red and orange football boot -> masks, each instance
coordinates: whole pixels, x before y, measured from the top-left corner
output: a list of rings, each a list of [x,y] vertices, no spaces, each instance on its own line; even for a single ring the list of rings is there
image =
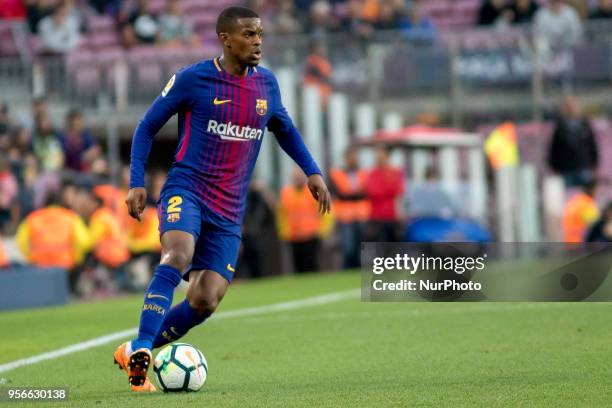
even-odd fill
[[[152,363],[152,356],[150,351],[146,348],[142,348],[135,351],[128,355],[126,349],[128,342],[125,342],[119,346],[114,353],[114,360],[115,364],[118,364],[119,368],[127,372],[132,391],[137,392],[152,392],[157,391],[155,387],[147,377],[147,372]]]

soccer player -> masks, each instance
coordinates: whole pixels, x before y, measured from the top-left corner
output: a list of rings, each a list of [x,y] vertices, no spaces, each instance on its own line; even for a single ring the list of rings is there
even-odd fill
[[[320,171],[281,102],[279,86],[275,77],[268,69],[258,67],[262,52],[262,25],[259,16],[252,10],[242,7],[230,7],[221,12],[217,21],[216,30],[223,49],[223,56],[190,65],[174,75],[146,113],[135,130],[131,149],[130,188],[126,202],[131,216],[139,220],[146,204],[144,176],[146,163],[154,136],[170,117],[178,112],[179,130],[179,144],[158,204],[162,251],[160,264],[156,269],[145,295],[137,338],[118,347],[113,355],[120,368],[126,370],[133,391],[155,391],[154,387],[147,378],[147,371],[152,362],[152,349],[176,340],[211,316],[224,296],[232,279],[241,240],[240,227],[245,207],[245,196],[266,126],[273,133],[282,149],[291,156],[308,177],[308,185],[321,213],[329,212],[331,199]],[[189,282],[186,300],[170,309],[174,289],[183,278]]]

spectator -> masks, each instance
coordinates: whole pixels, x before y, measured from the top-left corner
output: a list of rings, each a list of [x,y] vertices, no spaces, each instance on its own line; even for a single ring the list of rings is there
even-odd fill
[[[478,24],[481,25],[493,25],[502,13],[506,5],[506,0],[484,0],[479,11]]]
[[[65,54],[77,47],[80,38],[79,29],[80,22],[71,12],[70,4],[64,0],[53,13],[53,14],[42,19],[39,24],[38,29],[41,39],[43,54],[49,54],[54,55],[61,54]]]
[[[330,173],[330,190],[334,199],[333,210],[338,223],[338,228],[340,233],[343,258],[343,265],[344,269],[360,267],[360,244],[362,240],[363,224],[369,218],[370,207],[365,195],[366,182],[368,177],[367,173],[359,168],[358,153],[356,149],[349,149],[345,154],[345,167],[332,169]]]
[[[318,89],[321,99],[322,106],[326,108],[328,100],[332,93],[331,81],[332,67],[326,56],[326,49],[323,43],[315,40],[310,46],[310,54],[307,58],[305,63],[303,84],[315,86]]]
[[[561,115],[556,123],[551,142],[548,159],[551,169],[563,177],[566,185],[570,187],[584,184],[593,180],[598,163],[598,147],[596,143],[594,133],[588,120],[583,117],[578,99],[569,95],[563,101],[561,108]]]
[[[40,161],[43,171],[55,171],[61,169],[64,163],[64,155],[61,140],[58,134],[53,128],[47,114],[42,114],[37,120],[35,132],[32,143],[33,151],[39,161]]]
[[[166,11],[160,18],[159,25],[159,41],[161,45],[168,47],[175,47],[186,46],[197,47],[199,44],[199,38],[193,32],[192,26],[183,14],[178,0],[169,0],[167,4]]]
[[[30,30],[33,34],[38,34],[39,24],[44,17],[50,16],[59,5],[61,0],[30,0],[25,2],[26,4],[26,10],[28,23]]]
[[[589,230],[587,235],[586,242],[612,242],[612,202],[610,202],[604,210],[602,215],[599,220],[594,223]]]
[[[374,28],[378,30],[391,30],[398,29],[400,25],[399,15],[396,11],[394,4],[389,1],[385,1],[380,4],[379,9],[379,16],[374,24]]]
[[[533,0],[516,0],[514,4],[510,7],[513,13],[513,23],[519,24],[526,23],[531,23],[538,9],[537,3]]]
[[[342,23],[344,30],[348,31],[359,38],[366,39],[372,35],[374,29],[372,24],[362,19],[362,12],[360,0],[348,0],[348,9],[347,16]]]
[[[390,150],[381,146],[377,151],[377,158],[376,167],[370,171],[367,179],[366,188],[366,194],[370,204],[371,209],[370,218],[366,228],[365,236],[367,240],[371,241],[386,242],[392,242],[397,240],[397,234],[398,224],[400,217],[398,210],[399,201],[403,192],[404,184],[403,174],[401,170],[392,167],[389,160]]]
[[[0,4],[1,4],[0,11],[0,20],[24,20],[27,14],[25,6],[23,0],[3,0]]]
[[[9,260],[7,252],[5,248],[3,240],[1,234],[0,236],[0,269],[2,268],[6,268],[9,264]]]
[[[513,10],[509,7],[505,7],[502,11],[500,15],[496,20],[494,24],[495,29],[500,32],[509,29],[513,23],[515,16]]]
[[[157,17],[149,10],[149,0],[139,0],[137,7],[132,10],[127,17],[122,17],[120,22],[123,41],[126,47],[130,47],[142,44],[152,44],[156,42],[159,31],[159,25]]]
[[[11,145],[11,138],[10,136],[13,125],[11,120],[9,116],[8,106],[5,102],[0,105],[0,153],[1,153],[6,155]]]
[[[252,278],[258,278],[263,276],[264,248],[265,243],[262,239],[268,226],[274,225],[274,205],[269,192],[263,183],[253,180],[250,184],[247,194],[244,221],[242,225],[242,246],[238,269],[242,275],[245,266],[248,271],[248,276]]]
[[[14,207],[18,194],[18,186],[17,181],[10,168],[9,162],[4,156],[0,156],[0,234],[7,229],[10,224],[17,221]]]
[[[401,28],[405,37],[415,44],[430,45],[435,43],[437,35],[436,29],[430,18],[424,15],[421,10],[419,5],[416,2],[406,13],[406,18],[404,18],[400,24],[400,28]]]
[[[582,23],[578,14],[574,8],[566,4],[561,0],[550,0],[548,4],[540,8],[535,15],[534,30],[535,34],[544,39],[550,46],[569,47],[576,45],[582,41],[583,33]]]
[[[599,0],[597,7],[589,16],[590,19],[612,19],[612,0]]]
[[[561,0],[565,2],[576,11],[578,15],[581,20],[585,20],[588,18],[589,10],[589,4],[586,4],[591,0]]]
[[[18,202],[18,207],[19,213],[17,218],[22,219],[30,213],[35,210],[36,206],[35,207],[38,177],[39,172],[38,163],[34,155],[30,153],[23,156],[23,158],[20,162],[19,172],[17,176],[19,185]]]
[[[94,159],[101,155],[101,149],[99,145],[95,143],[91,134],[88,130],[83,130],[83,120],[81,112],[75,109],[73,109],[68,112],[66,119],[66,129],[61,138],[65,160],[66,167],[77,171],[87,171]]]
[[[25,114],[25,116],[21,117],[19,121],[21,125],[25,127],[28,131],[33,132],[35,127],[36,121],[41,115],[48,115],[48,108],[46,100],[44,96],[33,97],[31,104],[31,110],[29,114]]]
[[[104,199],[88,192],[86,209],[88,209],[89,229],[93,254],[95,260],[108,268],[119,268],[125,264],[129,259],[128,245],[126,232],[122,225],[118,216],[112,209],[104,205]]]
[[[10,138],[11,144],[8,150],[8,156],[12,162],[20,162],[27,153],[31,152],[32,148],[32,140],[30,131],[24,127],[19,127],[13,130],[11,140]]]
[[[360,3],[360,15],[361,19],[370,23],[375,24],[378,20],[380,16],[381,0],[361,0]]]
[[[293,0],[279,0],[279,9],[273,18],[274,20],[272,24],[274,28],[274,32],[277,34],[293,34],[301,32],[302,26],[300,22],[295,15],[295,5]]]
[[[319,233],[322,225],[317,203],[313,197],[307,186],[307,180],[301,169],[295,167],[292,176],[292,184],[282,188],[280,195],[280,200],[277,213],[279,234],[280,238],[291,245],[293,264],[296,272],[318,271],[318,258],[320,246]]]
[[[32,213],[19,225],[16,236],[16,242],[26,261],[38,267],[54,267],[63,268],[71,272],[70,277],[71,288],[74,292],[76,281],[78,277],[78,266],[82,264],[90,247],[90,241],[88,229],[83,221],[77,214],[70,210],[59,206],[59,197],[52,193],[48,198],[44,207]]]
[[[65,180],[62,185],[59,192],[59,196],[60,204],[62,207],[70,209],[76,212],[79,204],[77,192],[78,192],[76,183],[71,180]]]
[[[563,213],[563,220],[564,242],[582,242],[585,240],[587,231],[590,225],[594,223],[599,217],[599,210],[595,198],[597,186],[595,181],[590,181],[583,186],[583,191],[570,199],[565,206]]]
[[[89,3],[94,9],[98,14],[106,14],[115,15],[119,12],[121,0],[89,0]]]
[[[332,12],[331,6],[327,0],[318,0],[313,2],[310,11],[310,15],[309,30],[312,35],[317,38],[323,38],[327,33],[335,28],[335,24]]]
[[[409,213],[411,217],[434,217],[447,218],[451,217],[457,213],[457,207],[452,198],[445,190],[440,180],[438,172],[433,166],[429,166],[426,170],[425,175],[425,180],[423,183],[415,184],[413,188],[408,191],[407,203],[409,208]]]

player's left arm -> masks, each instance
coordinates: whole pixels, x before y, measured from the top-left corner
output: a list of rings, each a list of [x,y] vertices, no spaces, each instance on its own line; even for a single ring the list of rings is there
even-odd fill
[[[282,103],[280,99],[280,93],[277,85],[274,93],[277,98],[278,104],[269,121],[267,127],[275,136],[280,146],[300,167],[304,172],[308,178],[308,187],[312,194],[319,204],[319,212],[323,214],[330,212],[331,206],[331,195],[320,170],[305,144],[299,132],[293,123]]]

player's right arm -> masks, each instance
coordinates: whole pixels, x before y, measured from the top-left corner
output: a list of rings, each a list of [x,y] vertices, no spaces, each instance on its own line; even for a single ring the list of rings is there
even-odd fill
[[[131,148],[130,179],[130,189],[126,201],[129,214],[140,221],[141,215],[144,210],[146,203],[145,176],[145,168],[155,135],[172,116],[178,112],[189,108],[192,93],[189,86],[193,86],[194,74],[192,67],[187,67],[172,76],[162,92],[153,103],[140,121],[134,133]]]

